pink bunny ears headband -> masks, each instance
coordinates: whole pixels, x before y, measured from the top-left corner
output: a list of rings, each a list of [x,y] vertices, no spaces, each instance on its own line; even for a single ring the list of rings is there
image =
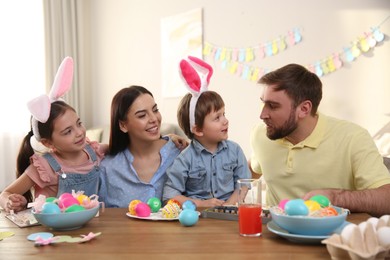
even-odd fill
[[[32,115],[32,127],[33,133],[37,141],[40,141],[41,138],[38,129],[38,122],[45,123],[48,119],[50,114],[51,104],[55,101],[60,100],[69,90],[71,88],[73,76],[73,59],[70,57],[66,57],[62,62],[58,70],[56,75],[49,95],[43,95],[39,96],[28,102],[27,106]]]
[[[195,109],[198,99],[202,93],[208,90],[208,85],[211,77],[213,73],[213,70],[211,66],[202,60],[198,58],[192,56],[188,56],[188,61],[183,59],[180,63],[180,68],[181,74],[192,96],[190,103],[189,110],[190,131],[192,132],[192,129],[195,124]]]

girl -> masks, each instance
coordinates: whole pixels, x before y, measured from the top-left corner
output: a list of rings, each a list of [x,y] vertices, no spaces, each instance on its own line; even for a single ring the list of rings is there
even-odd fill
[[[172,139],[168,137],[161,137],[160,132],[161,122],[162,118],[154,99],[152,93],[145,88],[140,86],[132,86],[121,90],[113,97],[111,111],[111,126],[109,146],[109,154],[102,163],[101,179],[99,193],[99,198],[104,202],[106,207],[116,207],[127,208],[130,202],[137,199],[147,203],[148,198],[155,197],[161,199],[163,186],[166,179],[165,171],[172,163],[180,151],[175,145]],[[177,138],[177,146],[182,142],[183,146],[188,145],[184,139]]]
[[[16,212],[25,209],[28,202],[42,194],[48,197],[56,197],[65,192],[82,191],[89,196],[97,193],[99,174],[99,165],[103,157],[104,148],[95,142],[90,142],[86,137],[86,130],[74,109],[63,101],[59,100],[71,87],[73,71],[73,60],[67,56],[62,63],[57,73],[56,78],[49,96],[43,95],[31,101],[28,106],[33,115],[31,121],[31,129],[22,142],[17,161],[17,179],[0,194],[0,206],[8,212],[12,210]],[[35,154],[30,142],[33,136],[51,151],[41,155]]]

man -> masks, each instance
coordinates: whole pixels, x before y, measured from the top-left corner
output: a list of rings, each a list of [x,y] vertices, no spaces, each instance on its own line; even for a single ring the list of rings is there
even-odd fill
[[[352,212],[365,212],[375,216],[390,214],[390,175],[376,146],[368,132],[356,124],[326,116],[317,111],[322,97],[322,84],[319,78],[302,66],[295,64],[290,64],[265,75],[259,80],[259,84],[264,84],[264,90],[261,99],[264,104],[260,117],[264,123],[255,127],[251,134],[252,155],[249,164],[253,173],[262,174],[268,186],[266,199],[269,206],[277,205],[280,200],[300,198],[306,200],[318,193],[327,196],[333,205],[349,209]]]

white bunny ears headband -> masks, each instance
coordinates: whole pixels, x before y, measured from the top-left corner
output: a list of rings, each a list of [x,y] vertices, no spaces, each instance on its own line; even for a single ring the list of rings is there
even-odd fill
[[[56,75],[49,95],[43,95],[39,96],[28,102],[27,106],[32,115],[32,127],[33,133],[37,141],[41,139],[38,128],[38,122],[45,123],[48,119],[50,114],[51,104],[56,101],[61,99],[64,95],[64,94],[68,92],[71,87],[73,78],[73,59],[70,57],[66,57],[62,62],[58,70]]]
[[[202,60],[198,58],[192,56],[188,56],[188,61],[183,59],[180,63],[180,71],[183,78],[192,96],[190,103],[189,110],[190,131],[192,132],[192,129],[195,124],[195,109],[198,99],[202,93],[208,90],[208,85],[211,77],[213,73],[213,70],[211,66]]]

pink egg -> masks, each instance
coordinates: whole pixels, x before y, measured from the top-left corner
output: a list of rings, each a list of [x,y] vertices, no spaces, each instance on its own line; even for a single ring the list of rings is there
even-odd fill
[[[72,196],[70,197],[65,197],[64,199],[60,199],[58,204],[60,205],[58,206],[62,209],[68,208],[69,206],[77,204],[78,205],[80,204],[78,200]]]
[[[135,207],[135,211],[137,216],[142,217],[149,217],[151,213],[151,210],[148,204],[143,202],[139,202]]]
[[[64,199],[68,197],[72,197],[74,196],[70,193],[64,193],[59,196],[59,200],[60,200]]]
[[[283,199],[279,202],[278,207],[284,210],[285,208],[285,204],[290,200],[288,199]]]

